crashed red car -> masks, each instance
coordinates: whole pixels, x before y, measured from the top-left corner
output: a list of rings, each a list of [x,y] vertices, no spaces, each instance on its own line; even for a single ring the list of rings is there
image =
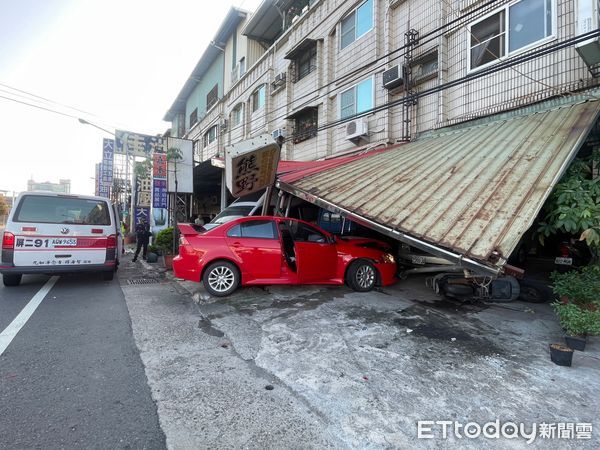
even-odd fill
[[[179,252],[172,262],[175,276],[191,281],[202,282],[209,293],[215,296],[228,296],[240,286],[284,284],[320,284],[341,285],[346,283],[356,291],[369,291],[377,285],[387,286],[395,282],[397,267],[389,246],[383,242],[366,238],[349,238],[337,237],[307,222],[283,217],[267,216],[241,217],[209,230],[190,224],[179,224],[181,234]]]

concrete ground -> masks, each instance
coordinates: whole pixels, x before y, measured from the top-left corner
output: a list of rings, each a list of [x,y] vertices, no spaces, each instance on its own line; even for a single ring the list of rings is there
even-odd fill
[[[572,368],[555,366],[549,359],[548,343],[562,341],[561,332],[549,305],[524,303],[460,305],[440,299],[424,285],[424,278],[415,277],[378,292],[360,294],[343,287],[290,287],[242,288],[226,299],[210,298],[198,283],[174,281],[155,265],[125,262],[119,276],[129,309],[135,337],[158,410],[169,448],[437,448],[444,446],[456,448],[542,448],[600,448],[600,339],[590,338],[585,352],[575,352]],[[440,426],[433,426],[434,439],[417,439],[417,420],[488,423],[497,420],[524,424],[529,432],[533,424],[592,423],[594,429],[590,440],[539,437],[529,447],[524,439],[457,438],[451,430],[444,440]],[[128,284],[133,280],[149,280],[150,284]]]

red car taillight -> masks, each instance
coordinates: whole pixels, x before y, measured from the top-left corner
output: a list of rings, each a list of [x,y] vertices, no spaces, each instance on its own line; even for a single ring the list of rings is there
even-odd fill
[[[570,255],[570,249],[568,244],[564,243],[561,243],[559,247],[559,252],[562,257],[569,257]]]
[[[117,236],[115,235],[109,235],[107,238],[107,248],[109,248],[113,249],[117,247]]]
[[[0,254],[0,263],[12,265],[14,261],[14,257],[15,237],[13,233],[5,231],[2,238],[2,250]]]
[[[108,235],[106,242],[106,254],[105,265],[114,265],[116,260],[117,235]]]
[[[13,250],[14,248],[15,242],[15,238],[14,234],[6,231],[3,234],[2,245],[2,249],[8,249]]]

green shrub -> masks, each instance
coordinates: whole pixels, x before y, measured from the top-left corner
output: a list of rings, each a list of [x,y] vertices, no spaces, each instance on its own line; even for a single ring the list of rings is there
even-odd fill
[[[161,250],[157,245],[153,244],[148,246],[148,252],[151,252],[156,254],[159,255],[161,254]]]
[[[551,277],[553,282],[552,286],[554,293],[561,297],[566,297],[571,302],[581,305],[585,305],[594,304],[600,307],[600,265],[591,265],[586,267],[580,272],[574,270],[564,273],[552,272]]]
[[[594,305],[582,306],[573,303],[555,302],[552,305],[558,317],[560,324],[567,334],[572,336],[591,335],[600,335],[600,311]]]
[[[581,272],[573,271],[562,273],[552,273],[551,277],[553,281],[552,287],[555,294],[561,298],[552,305],[562,327],[570,335],[600,335],[600,265],[591,265],[584,268]]]
[[[155,246],[159,248],[163,255],[173,255],[173,227],[168,227],[163,230],[159,231],[156,236],[154,243]]]

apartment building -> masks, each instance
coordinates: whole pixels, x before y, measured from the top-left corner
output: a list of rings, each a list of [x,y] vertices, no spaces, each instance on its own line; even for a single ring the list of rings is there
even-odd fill
[[[245,71],[234,77],[223,71],[227,86],[217,104],[192,127],[174,127],[172,131],[197,143],[197,159],[204,162],[215,156],[223,156],[226,145],[266,132],[283,139],[281,159],[305,161],[320,160],[402,144],[404,150],[378,162],[388,166],[406,157],[421,137],[478,124],[475,119],[500,120],[503,113],[529,116],[552,106],[539,103],[550,98],[563,103],[597,99],[599,52],[598,41],[597,1],[591,0],[321,0],[307,1],[264,0],[252,15],[246,15],[230,36],[255,50],[246,62]],[[397,219],[400,210],[370,211],[348,193],[361,193],[337,178],[335,188],[341,194],[323,199],[324,203],[339,206],[340,210],[386,225],[388,231],[406,230],[421,236],[424,232],[404,226]],[[512,234],[501,252],[489,246],[475,251],[466,243],[458,243],[458,238],[446,239],[449,228],[464,219],[464,205],[457,207],[445,229],[429,237],[429,241],[444,242],[444,247],[487,259],[494,250],[503,258],[517,236]],[[382,191],[403,192],[397,181],[403,178],[400,166],[383,179],[376,175],[367,182],[382,181],[368,199],[377,203]],[[413,155],[403,163],[416,169],[407,180],[445,156],[434,152],[433,147],[421,148],[421,157]],[[279,185],[296,194],[325,192],[318,183],[294,187],[284,181]],[[588,133],[596,119],[596,109],[573,116]],[[526,192],[523,201],[537,204],[515,227],[526,227],[545,196],[530,198]],[[485,144],[515,149],[505,141],[516,134],[508,130],[501,141],[498,133],[490,135]],[[419,186],[440,189],[432,180],[445,180],[445,172],[438,172]],[[570,158],[584,136],[565,151],[563,163]],[[429,215],[428,223],[440,218],[448,208],[444,207]],[[556,139],[564,143],[574,128],[564,128]],[[467,236],[491,225],[487,221],[467,231]],[[483,165],[470,166],[469,173],[483,175]],[[548,190],[561,174],[556,170],[544,190]],[[563,148],[549,145],[546,151],[560,153]],[[468,142],[460,140],[455,149],[469,148]],[[422,199],[436,197],[431,192],[423,194]],[[502,194],[503,201],[512,194],[507,191]],[[492,187],[497,181],[484,177]],[[472,203],[477,194],[467,195]],[[236,58],[226,58],[232,66]],[[514,154],[498,155],[510,159]],[[541,187],[529,186],[533,192]]]
[[[69,194],[71,189],[71,181],[68,179],[60,179],[58,183],[48,181],[42,182],[37,182],[30,178],[27,183],[27,191],[41,190],[67,194]]]

